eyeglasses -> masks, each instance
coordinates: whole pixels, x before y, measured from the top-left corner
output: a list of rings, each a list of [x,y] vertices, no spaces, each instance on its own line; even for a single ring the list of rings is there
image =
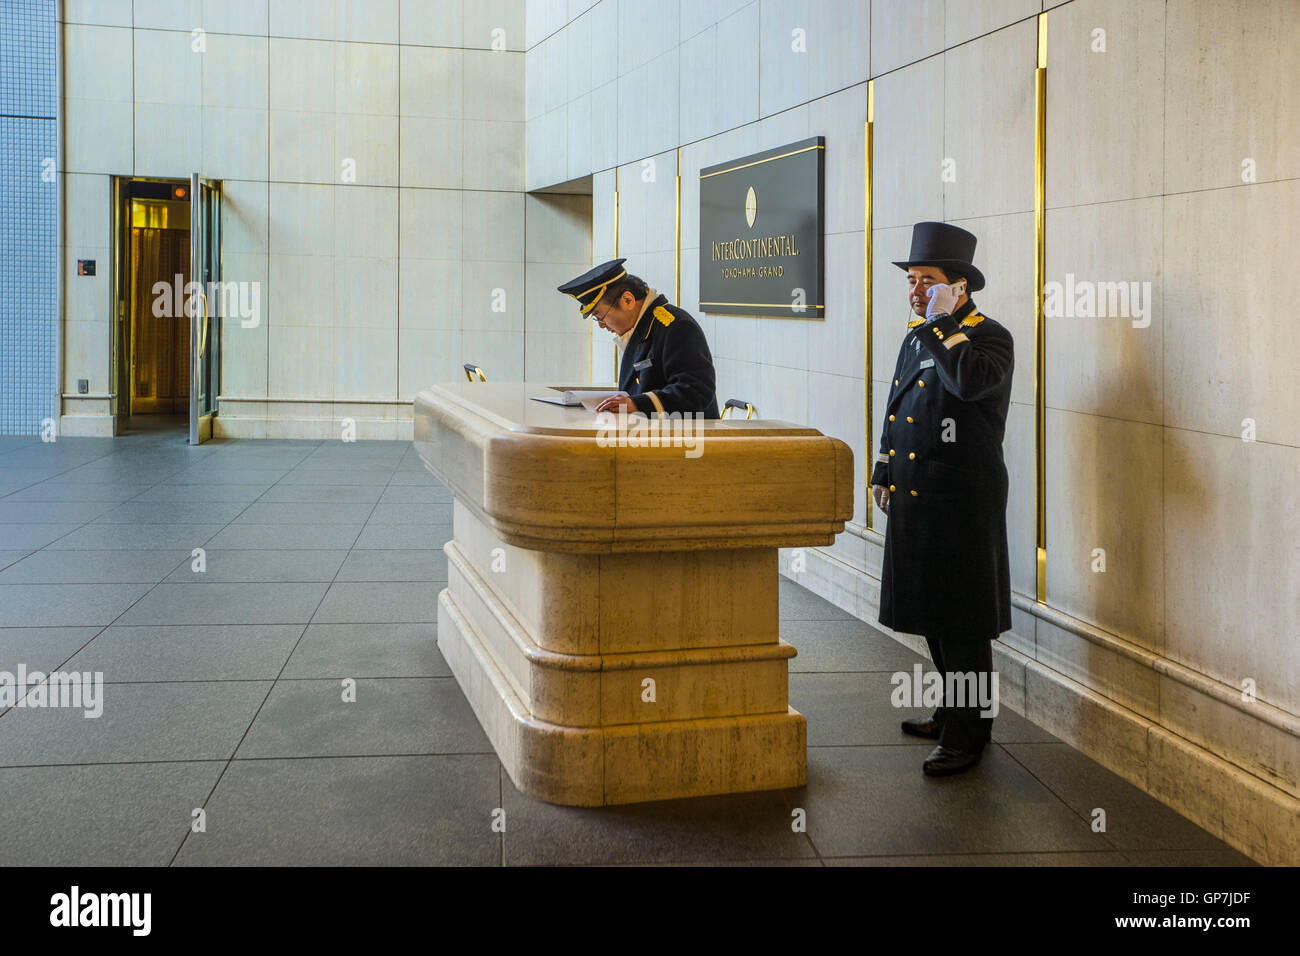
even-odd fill
[[[591,318],[598,323],[603,322],[604,317],[612,310],[613,306],[612,304],[608,306],[603,314],[598,316],[595,313],[594,308]]]

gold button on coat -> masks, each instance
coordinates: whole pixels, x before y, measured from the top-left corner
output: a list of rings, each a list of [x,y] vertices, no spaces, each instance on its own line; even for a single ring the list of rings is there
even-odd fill
[[[923,387],[926,385],[925,384],[924,380],[918,379],[918,383],[919,387]]]
[[[889,416],[889,421],[891,421],[891,422],[895,420],[895,416],[892,414],[890,415]]]
[[[892,492],[895,491],[895,486],[891,484],[888,489]]]
[[[913,423],[914,421],[913,417],[909,416],[907,418],[907,422],[909,423]]]
[[[895,450],[894,449],[890,449],[889,454],[892,458],[895,454]]]
[[[913,496],[917,496],[918,494],[919,493],[915,490],[912,490],[911,493]]]
[[[894,385],[897,386],[899,383],[899,379],[895,379],[894,381]]]
[[[909,459],[915,459],[917,455],[913,452],[909,454]]]

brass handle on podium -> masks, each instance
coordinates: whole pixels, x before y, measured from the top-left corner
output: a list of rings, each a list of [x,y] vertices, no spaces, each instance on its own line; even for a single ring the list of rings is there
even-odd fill
[[[729,410],[733,408],[746,410],[745,420],[751,420],[757,415],[757,409],[751,403],[737,399],[728,399],[724,407],[720,417],[727,420]]]

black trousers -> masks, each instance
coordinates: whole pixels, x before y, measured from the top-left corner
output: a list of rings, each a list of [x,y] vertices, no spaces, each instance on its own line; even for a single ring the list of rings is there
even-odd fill
[[[991,677],[978,675],[988,675],[992,670],[991,639],[977,639],[947,640],[926,635],[926,639],[935,667],[944,678],[945,697],[943,705],[936,712],[933,719],[944,727],[938,744],[947,748],[969,752],[982,750],[990,740],[993,718],[980,716],[981,707],[978,701],[964,701],[968,706],[957,707],[949,692],[953,687],[948,678],[949,673],[975,673],[980,686],[992,689]]]

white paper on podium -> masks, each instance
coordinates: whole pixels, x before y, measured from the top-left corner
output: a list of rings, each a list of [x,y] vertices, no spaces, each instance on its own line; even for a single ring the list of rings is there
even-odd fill
[[[569,407],[581,406],[590,411],[594,411],[601,401],[612,396],[627,394],[621,391],[604,389],[570,389],[562,392],[558,397],[542,396],[536,396],[533,400]]]

